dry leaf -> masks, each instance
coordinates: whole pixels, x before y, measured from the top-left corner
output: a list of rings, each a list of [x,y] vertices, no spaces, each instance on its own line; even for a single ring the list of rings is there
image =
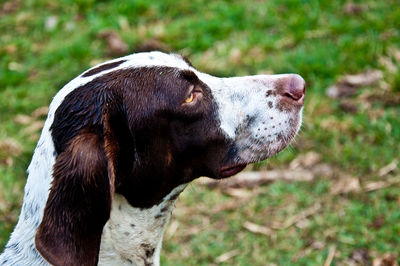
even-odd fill
[[[16,116],[14,120],[16,123],[24,125],[30,124],[32,121],[32,117],[25,115],[20,114]]]
[[[236,248],[235,250],[232,250],[221,255],[216,258],[216,263],[221,263],[227,261],[233,257],[239,254],[239,252]]]
[[[391,163],[383,167],[378,171],[378,175],[381,177],[382,177],[397,169],[397,164],[398,164],[397,160],[393,160]]]
[[[395,47],[392,47],[388,48],[388,51],[391,56],[397,61],[400,62],[400,50]]]
[[[47,115],[49,110],[48,106],[44,106],[39,108],[38,108],[32,112],[31,116],[36,119],[42,117],[40,116],[45,116]]]
[[[379,81],[383,78],[383,74],[382,71],[378,70],[368,70],[366,71],[358,74],[345,76],[342,80],[343,81],[353,86],[368,86],[376,84]]]
[[[228,188],[223,190],[224,193],[236,198],[247,198],[253,194],[249,191],[244,189],[238,188]]]
[[[263,171],[244,171],[228,179],[218,180],[206,178],[200,179],[199,183],[207,186],[211,188],[217,187],[222,189],[233,188],[253,188],[262,185],[264,185],[277,180],[296,181],[310,182],[317,177],[332,177],[334,173],[334,169],[330,166],[326,164],[316,164],[309,168],[303,168],[297,165],[303,163],[306,165],[312,165],[318,158],[310,153],[309,157],[303,157],[296,163],[291,166],[295,169],[282,169]]]
[[[304,154],[300,155],[293,160],[290,164],[289,166],[291,169],[295,169],[300,167],[301,166],[306,167],[310,167],[315,165],[321,161],[321,156],[317,153],[313,151],[311,151]]]
[[[375,266],[399,266],[399,264],[397,262],[397,254],[386,253],[381,257],[377,257],[373,259],[373,261],[372,265]]]
[[[229,58],[229,62],[230,62],[236,65],[240,64],[242,60],[243,56],[241,50],[238,48],[234,48],[230,51]]]
[[[372,181],[365,184],[364,189],[368,192],[369,192],[381,189],[392,186],[392,185],[399,184],[400,182],[400,181],[398,178],[394,178],[384,181]]]
[[[263,226],[247,221],[243,224],[243,226],[244,228],[253,233],[261,234],[269,236],[275,233],[274,232],[274,231],[267,227]]]
[[[42,129],[44,125],[44,121],[36,121],[32,123],[29,126],[24,129],[23,128],[24,133],[31,135],[32,134]]]
[[[222,204],[219,204],[214,207],[210,210],[209,209],[205,210],[204,211],[204,212],[214,214],[219,213],[223,211],[236,210],[242,205],[247,202],[250,198],[239,199],[239,200],[235,198],[235,199],[228,200],[228,201]]]
[[[0,140],[0,164],[4,165],[11,166],[13,165],[14,161],[12,157],[19,156],[22,152],[23,151],[22,147],[16,140],[9,138],[8,139]]]
[[[363,5],[354,3],[355,2],[347,2],[344,7],[344,10],[345,14],[352,15],[357,15],[361,13],[365,10],[365,7]]]
[[[329,252],[326,260],[324,264],[324,266],[330,266],[332,262],[336,251],[336,247],[334,245],[329,248]]]
[[[177,220],[173,220],[169,225],[166,231],[165,236],[166,239],[170,238],[174,235],[177,230],[179,226],[179,222]]]
[[[14,140],[15,139],[7,138],[9,139],[0,140],[0,153],[2,154],[6,154],[10,156],[19,156],[23,150],[21,145],[20,145],[18,141]]]
[[[8,44],[10,45],[6,45],[4,48],[4,51],[8,54],[14,54],[17,50],[17,49],[16,45],[12,44]]]
[[[333,86],[328,87],[327,91],[327,95],[332,98],[340,98],[347,97],[353,95],[357,92],[358,88],[348,84],[344,82],[339,82],[335,85],[331,85]]]
[[[348,176],[340,179],[333,183],[332,187],[331,185],[330,195],[346,194],[352,192],[359,192],[361,189],[360,182],[358,178]]]
[[[148,52],[157,50],[158,51],[167,52],[171,50],[167,45],[156,39],[150,39],[137,46],[135,49],[136,52]]]
[[[339,108],[343,111],[348,113],[352,113],[352,114],[357,112],[358,110],[358,106],[354,103],[352,101],[343,99],[344,100],[340,101]]]
[[[347,97],[353,95],[357,92],[359,87],[364,86],[370,86],[375,84],[383,78],[383,73],[379,70],[368,70],[361,73],[356,74],[352,75],[347,75],[339,79],[339,81],[334,85],[330,86],[327,90],[327,95],[332,98],[342,98]]]
[[[282,230],[280,229],[285,229],[300,221],[301,220],[305,219],[310,216],[313,215],[319,211],[321,207],[321,204],[318,202],[314,204],[314,205],[307,209],[297,214],[286,219],[285,220],[283,223],[275,222],[270,226],[274,229],[275,229]]]
[[[378,59],[378,60],[380,64],[390,72],[394,74],[396,74],[398,69],[396,65],[393,62],[391,58],[386,56],[383,56]]]
[[[12,0],[3,3],[0,9],[0,16],[5,14],[9,14],[14,12],[18,10],[20,7],[20,2],[17,0]]]
[[[382,227],[385,223],[385,219],[384,216],[378,216],[377,218],[373,220],[371,224],[368,225],[369,228],[378,229]]]
[[[354,266],[358,265],[360,266],[365,265],[369,265],[370,263],[370,256],[368,250],[364,249],[356,249],[350,254],[349,258],[350,259],[346,261],[346,264],[350,265],[354,265]]]
[[[124,42],[116,31],[108,30],[99,33],[98,37],[105,39],[107,44],[107,49],[108,49],[107,53],[113,56],[118,56],[125,55],[128,51],[128,47],[126,43],[124,43]]]

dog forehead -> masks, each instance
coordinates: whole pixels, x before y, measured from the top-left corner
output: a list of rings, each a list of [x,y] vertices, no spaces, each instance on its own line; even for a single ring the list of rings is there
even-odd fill
[[[156,51],[152,51],[154,52],[149,52],[133,54],[117,59],[115,60],[125,60],[127,61],[120,66],[125,67],[171,67],[181,69],[189,69],[194,68],[186,61],[185,61],[183,57],[177,54],[167,54],[162,52]],[[113,61],[108,61],[111,62]]]

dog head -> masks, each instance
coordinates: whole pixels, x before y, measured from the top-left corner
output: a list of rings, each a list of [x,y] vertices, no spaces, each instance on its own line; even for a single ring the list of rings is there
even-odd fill
[[[93,68],[78,77],[60,91],[54,99],[59,104],[52,104],[48,120],[52,119],[50,128],[56,154],[51,188],[44,212],[44,216],[36,235],[36,245],[43,257],[53,264],[61,264],[59,257],[77,264],[96,264],[102,229],[109,217],[112,196],[115,192],[123,195],[133,207],[148,208],[158,203],[174,188],[201,176],[216,178],[228,177],[242,170],[247,164],[259,161],[276,154],[286,146],[299,130],[305,94],[305,81],[296,74],[278,75],[264,75],[228,78],[218,78],[200,72],[180,56],[153,52],[128,56]]]

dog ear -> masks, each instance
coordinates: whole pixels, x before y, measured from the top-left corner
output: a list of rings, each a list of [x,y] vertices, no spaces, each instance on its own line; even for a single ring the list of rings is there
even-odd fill
[[[111,164],[107,158],[104,138],[97,132],[83,131],[70,140],[65,151],[59,154],[56,160],[53,171],[53,181],[44,212],[44,216],[35,236],[35,245],[40,254],[50,263],[54,265],[97,265],[102,232],[104,226],[110,215],[111,203],[114,187],[114,181]]]

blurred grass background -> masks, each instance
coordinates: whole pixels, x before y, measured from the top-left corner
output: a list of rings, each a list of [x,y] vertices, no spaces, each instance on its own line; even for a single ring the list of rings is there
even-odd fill
[[[400,154],[400,10],[398,0],[374,1],[271,0],[225,1],[192,0],[188,1],[155,1],[139,0],[129,1],[59,0],[12,0],[0,2],[0,248],[4,246],[18,217],[26,176],[25,171],[29,163],[46,114],[46,108],[55,94],[63,85],[89,67],[110,58],[142,50],[157,49],[176,52],[187,56],[199,70],[220,76],[291,72],[301,74],[308,83],[303,129],[291,147],[272,159],[253,166],[253,170],[305,170],[313,173],[311,181],[277,181],[251,189],[243,188],[228,190],[197,184],[189,186],[180,199],[164,241],[162,256],[162,265],[210,265],[214,264],[239,265],[321,265],[331,261],[333,265],[367,265],[384,259],[395,266],[400,250]],[[379,77],[372,83],[353,85],[346,75],[355,74],[366,80],[373,71]],[[328,87],[336,93],[336,97],[327,97]],[[329,170],[314,172],[321,165]]]

